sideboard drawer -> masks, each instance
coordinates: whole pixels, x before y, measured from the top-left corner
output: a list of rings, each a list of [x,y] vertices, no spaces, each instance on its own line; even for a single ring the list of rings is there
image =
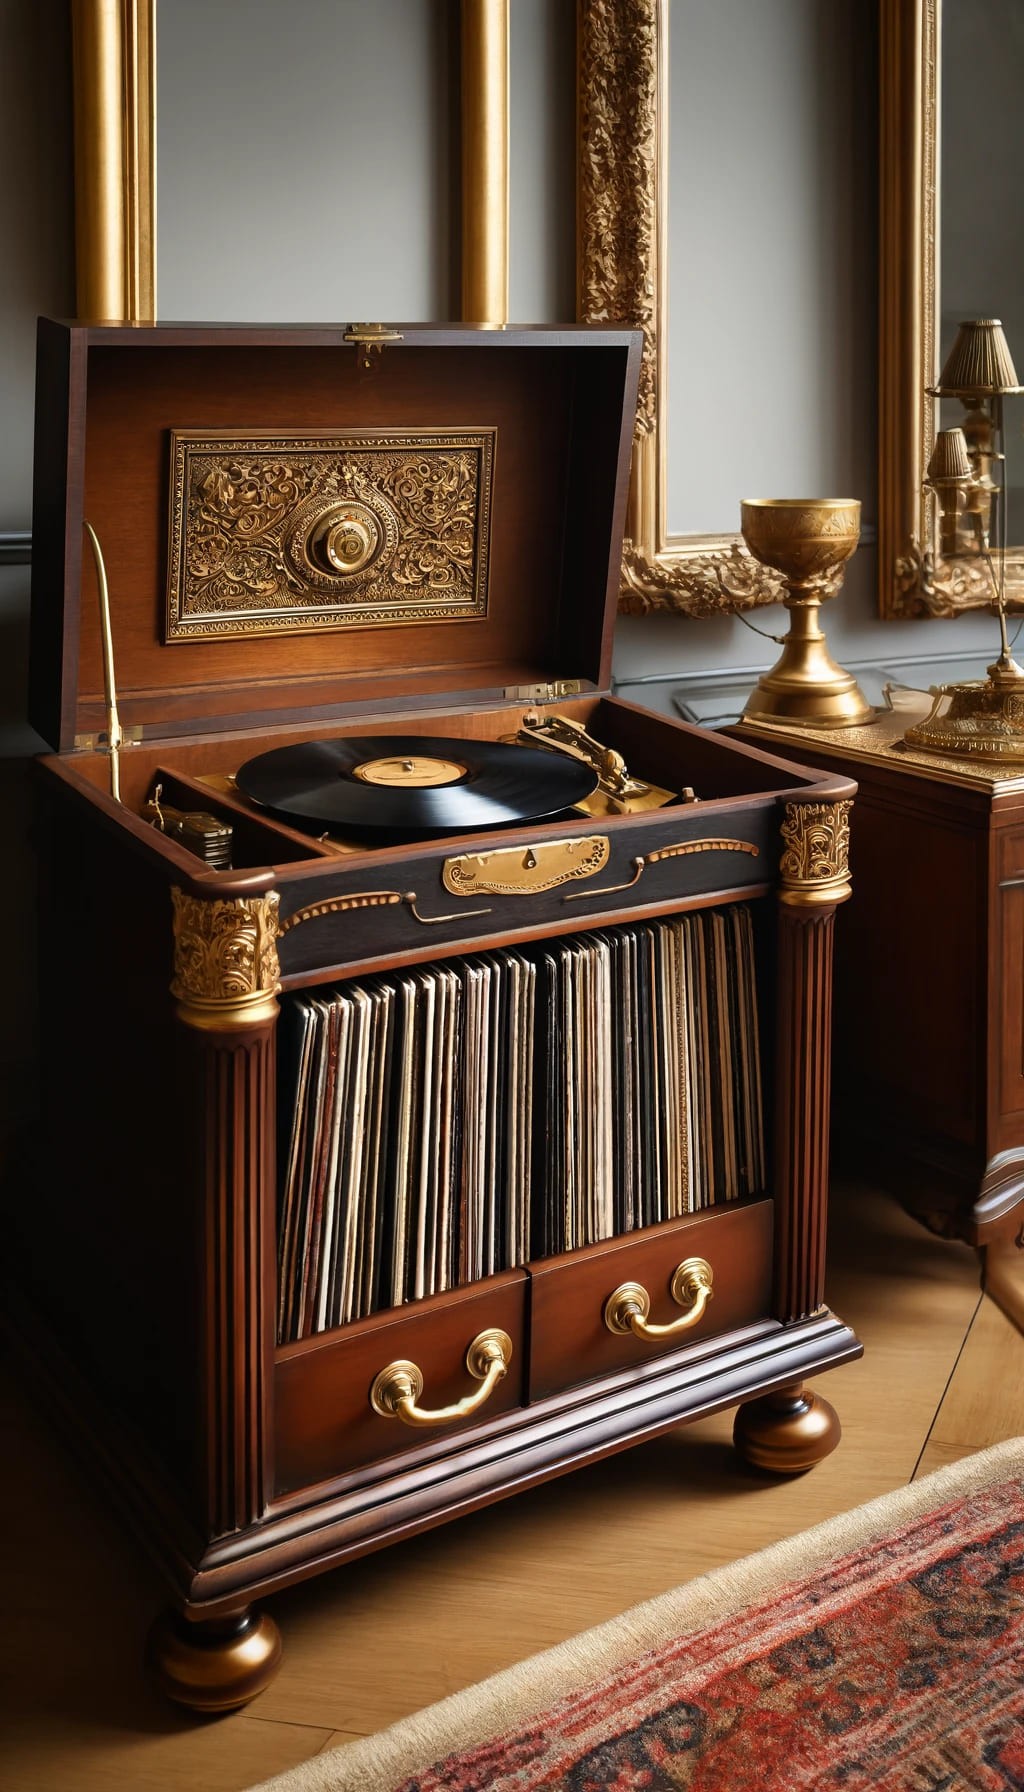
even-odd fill
[[[772,1203],[764,1199],[694,1215],[530,1265],[531,1338],[530,1399],[537,1400],[570,1386],[650,1360],[653,1356],[754,1322],[770,1314],[772,1279]],[[650,1297],[649,1323],[665,1326],[681,1319],[687,1309],[675,1303],[669,1290],[676,1269],[689,1258],[703,1258],[712,1268],[712,1293],[700,1318],[668,1337],[647,1338],[610,1330],[604,1315],[609,1298],[625,1283],[639,1284]]]
[[[368,1462],[387,1459],[515,1408],[524,1401],[526,1272],[513,1271],[385,1313],[279,1351],[275,1371],[275,1484],[278,1495],[327,1479]],[[422,1427],[409,1425],[397,1416],[383,1416],[371,1406],[371,1389],[379,1372],[395,1362],[414,1363],[423,1374],[423,1388],[416,1405],[429,1410],[449,1407],[480,1391],[481,1383],[466,1369],[466,1353],[475,1337],[493,1327],[507,1334],[513,1346],[508,1370],[479,1409],[468,1418]]]

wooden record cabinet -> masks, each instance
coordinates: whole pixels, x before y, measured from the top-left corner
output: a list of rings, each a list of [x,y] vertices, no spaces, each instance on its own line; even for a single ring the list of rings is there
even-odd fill
[[[852,785],[618,702],[607,691],[641,338],[616,329],[486,332],[415,328],[372,348],[340,330],[42,325],[39,343],[32,719],[55,749],[38,769],[45,1117],[33,1190],[16,1189],[9,1220],[17,1337],[41,1386],[164,1571],[174,1608],[153,1629],[151,1659],[167,1692],[196,1709],[229,1709],[254,1695],[272,1674],[281,1644],[260,1596],[720,1407],[736,1406],[740,1452],[779,1473],[807,1469],[839,1440],[836,1416],[803,1378],[859,1355],[857,1338],[823,1303],[834,910],[849,894],[846,845]],[[276,1343],[277,1033],[283,1005],[348,978],[740,902],[755,918],[769,1174],[757,1193],[520,1267],[286,1345]],[[486,606],[473,617],[251,635],[175,640],[167,623],[170,433],[450,429],[469,425],[496,431]],[[372,730],[498,741],[544,701],[583,723],[641,775],[698,798],[640,812],[522,822],[484,834],[344,851],[252,808],[226,780],[243,761],[269,747]],[[120,753],[120,801],[111,796],[96,580],[82,544],[85,518],[105,551],[121,722],[134,741]],[[214,869],[152,825],[142,811],[156,781],[166,802],[206,809],[233,826],[232,868]],[[370,1403],[381,1369],[416,1363],[435,1424],[416,1429]],[[608,1299],[627,1281],[649,1290],[653,1331],[607,1323]],[[713,1268],[708,1305],[669,1291],[678,1265],[696,1256]],[[496,1327],[512,1342],[502,1370],[466,1372],[468,1347]],[[599,846],[593,865],[567,882],[557,862],[582,835]],[[542,870],[509,893],[491,873],[509,857]],[[451,865],[470,857],[478,885],[472,903],[452,893]]]

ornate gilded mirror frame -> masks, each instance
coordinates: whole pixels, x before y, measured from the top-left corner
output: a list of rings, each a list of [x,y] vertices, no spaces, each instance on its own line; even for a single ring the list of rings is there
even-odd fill
[[[884,618],[947,617],[992,603],[992,585],[984,563],[940,558],[934,501],[922,483],[935,442],[939,401],[926,395],[938,376],[940,283],[939,198],[940,142],[941,0],[880,0],[880,419],[879,450],[879,612]],[[1016,608],[1024,604],[1024,548],[1011,549],[1006,566],[1007,602]]]
[[[578,0],[577,29],[578,243],[577,247],[578,315],[582,321],[624,323],[644,330],[645,345],[633,463],[620,608],[628,613],[673,612],[702,617],[780,600],[783,588],[776,575],[753,560],[737,535],[668,535],[666,495],[667,258],[666,253],[668,0]]]
[[[152,322],[156,315],[156,0],[72,0],[75,125],[77,310],[82,318]],[[509,0],[463,0],[461,15],[462,314],[466,320],[498,326],[508,321],[509,144],[508,140]]]

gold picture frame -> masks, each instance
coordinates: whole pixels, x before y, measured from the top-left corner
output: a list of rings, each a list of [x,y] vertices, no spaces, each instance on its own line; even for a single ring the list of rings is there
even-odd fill
[[[885,618],[948,617],[993,603],[991,580],[984,562],[940,558],[934,505],[923,481],[936,438],[939,400],[928,395],[938,376],[940,279],[940,163],[941,0],[880,0],[880,377],[878,554],[879,558],[879,612]],[[1006,567],[1007,604],[1018,609],[1024,602],[1024,548],[1011,548]]]
[[[666,512],[666,421],[663,404],[668,346],[665,337],[666,296],[667,78],[668,0],[578,0],[577,23],[577,311],[581,322],[619,322],[643,329],[645,341],[632,469],[620,608],[631,615],[665,611],[703,617],[780,601],[783,587],[777,575],[752,559],[738,535],[668,535]]]
[[[101,321],[155,322],[156,315],[156,0],[72,0],[76,213],[76,301],[79,318]],[[508,120],[509,0],[463,0],[461,12],[461,155],[462,184],[461,289],[463,319],[497,328],[508,322],[509,142]]]
[[[746,552],[738,535],[668,536],[666,527],[664,383],[667,348],[663,331],[665,258],[659,251],[665,224],[665,96],[667,20],[666,0],[579,0],[577,22],[578,234],[578,315],[581,320],[639,326],[645,339],[620,605],[626,613],[672,612],[702,617],[781,600],[781,581]],[[78,311],[82,317],[147,323],[156,317],[156,0],[72,0],[74,54]],[[509,0],[461,0],[461,307],[464,320],[499,327],[508,321],[509,257]]]

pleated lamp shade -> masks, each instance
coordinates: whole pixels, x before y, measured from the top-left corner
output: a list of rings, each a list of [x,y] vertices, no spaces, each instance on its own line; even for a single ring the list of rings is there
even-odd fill
[[[929,484],[936,485],[965,483],[973,476],[964,431],[957,426],[938,432],[933,452],[928,463],[927,474]]]
[[[962,321],[951,350],[942,369],[938,384],[933,390],[936,395],[977,396],[1021,392],[1013,361],[1000,321],[996,319]]]

